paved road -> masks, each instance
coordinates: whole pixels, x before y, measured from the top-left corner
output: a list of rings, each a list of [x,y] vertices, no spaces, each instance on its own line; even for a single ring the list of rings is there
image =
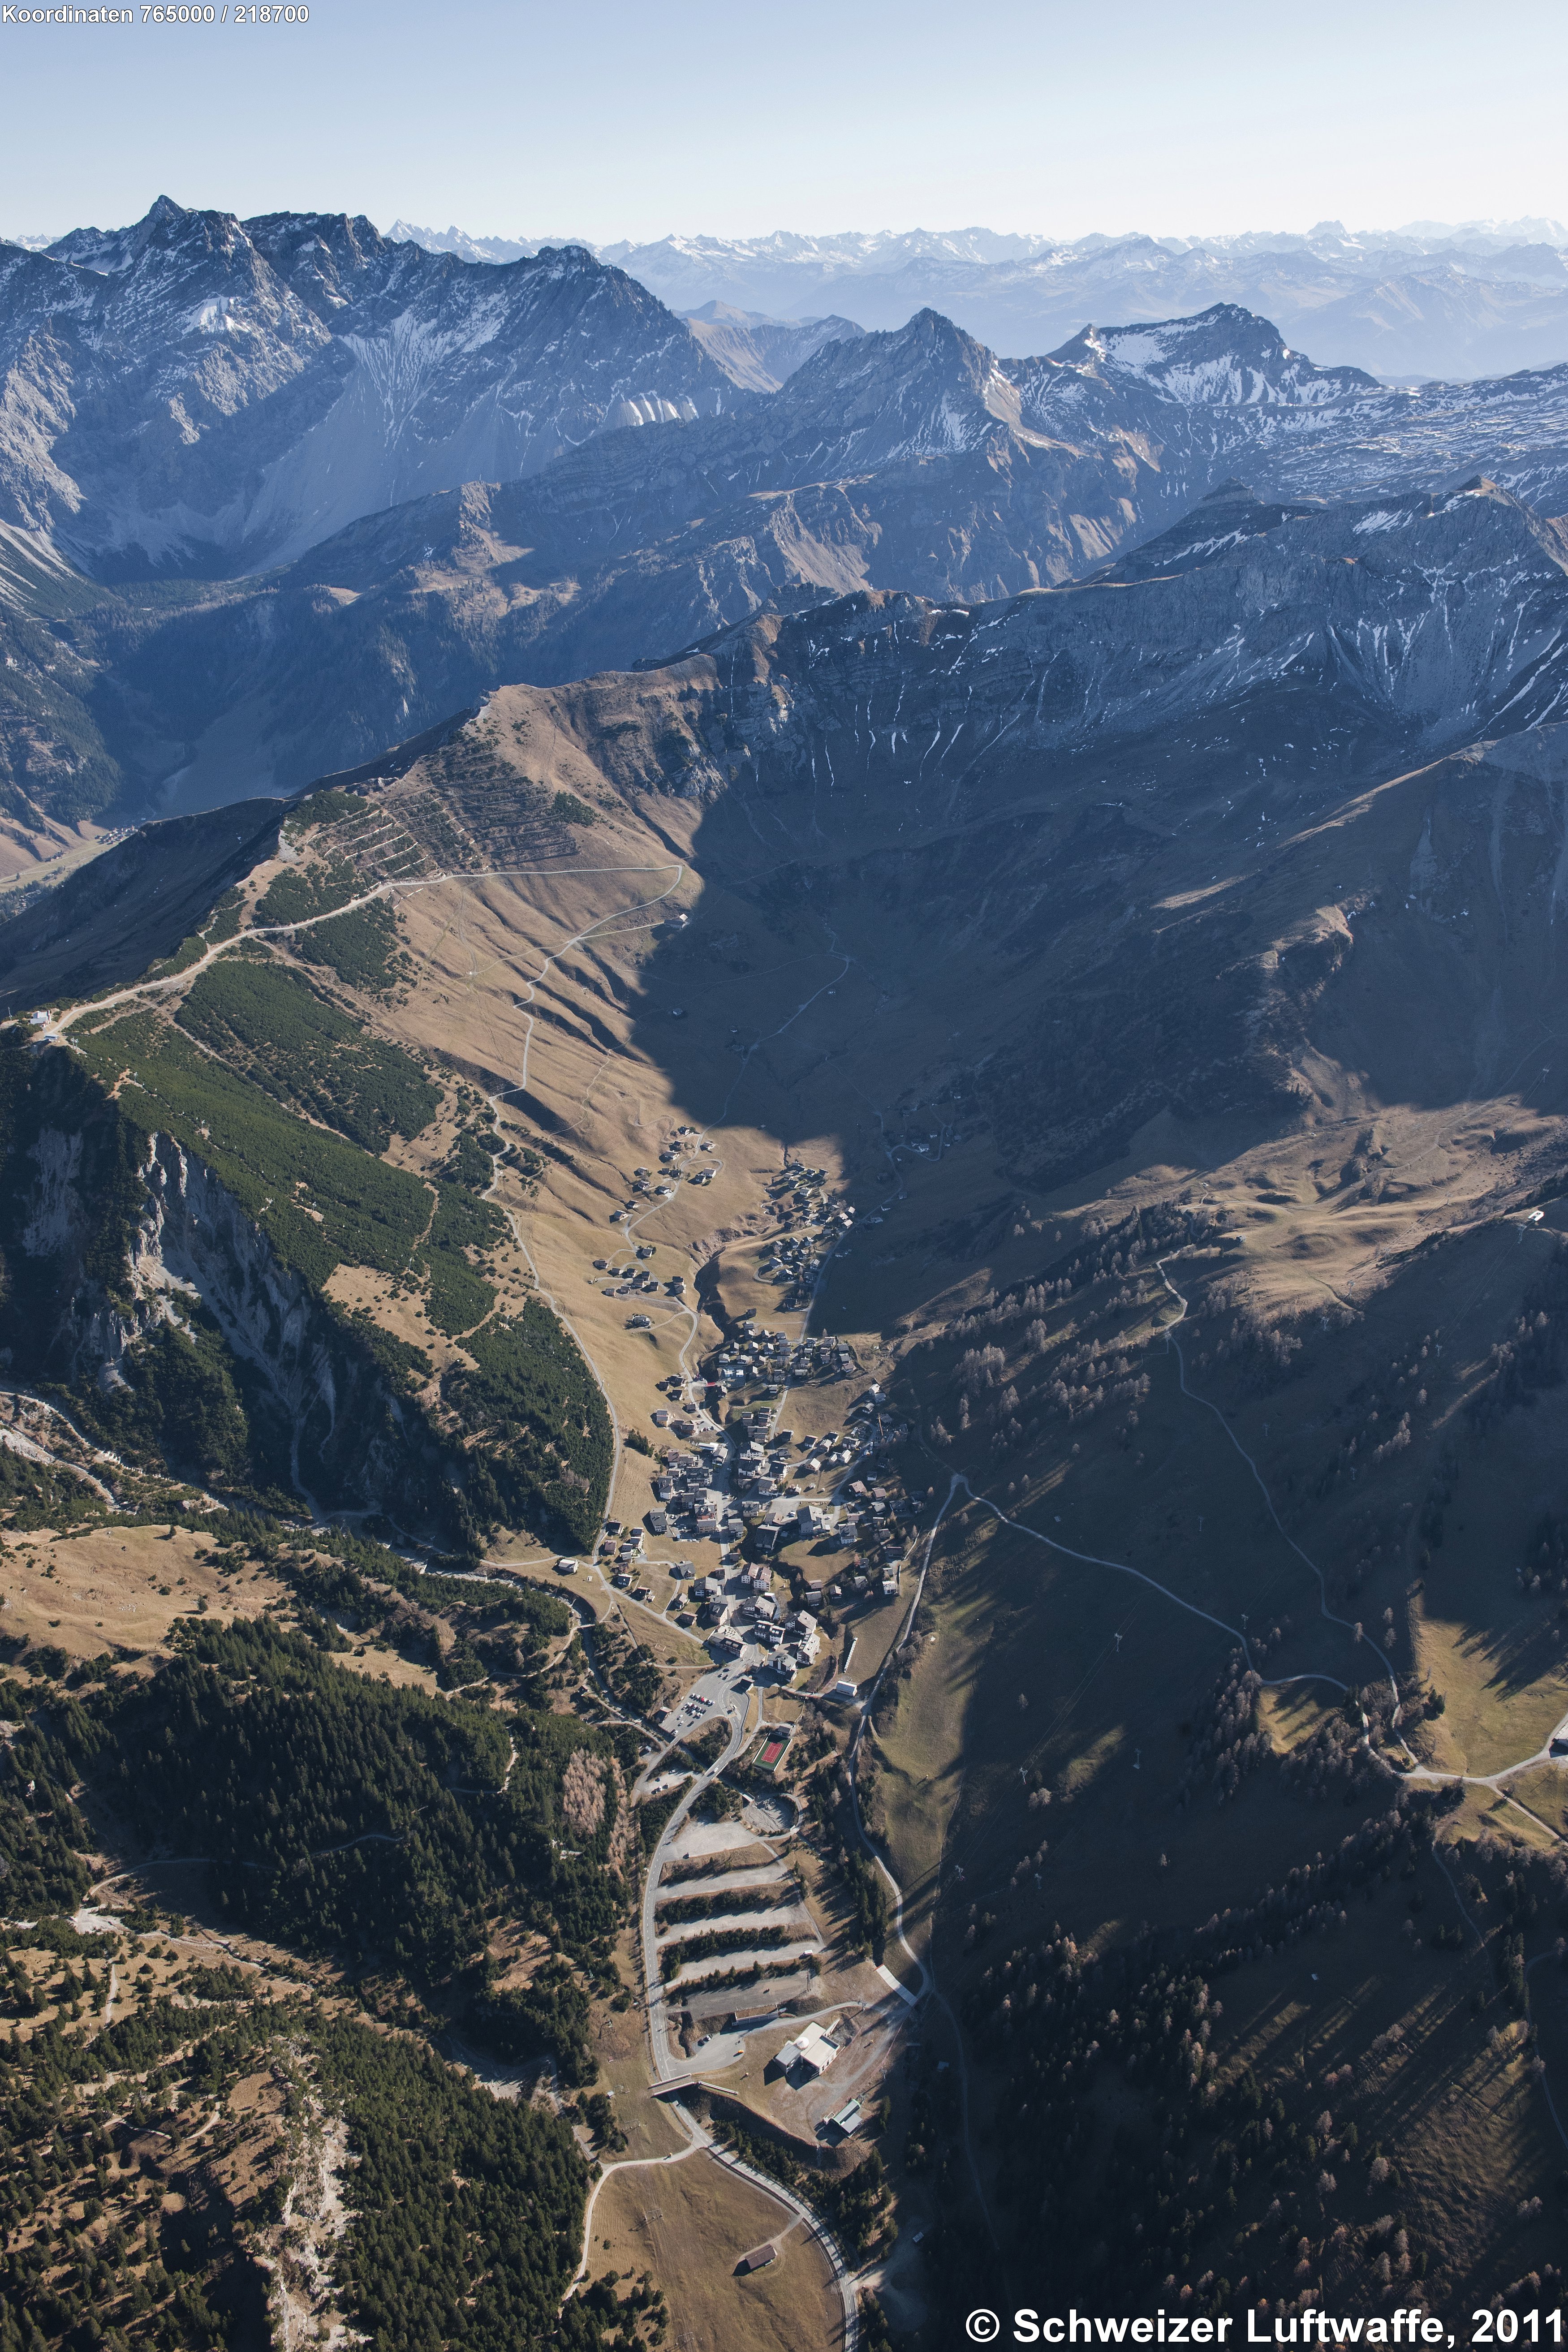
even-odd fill
[[[292,934],[337,919],[384,898],[403,897],[412,892],[491,878],[566,877],[576,879],[587,873],[655,873],[678,865],[677,887],[685,869],[677,860],[644,866],[572,866],[480,868],[382,882],[321,914],[268,925],[254,924],[221,942],[209,944],[202,956],[182,969],[155,980],[133,982],[111,993],[89,998],[66,1009],[58,1018],[37,1024],[30,1033],[40,1041],[52,1041],[87,1013],[95,1015],[142,997],[184,986],[218,957],[241,947],[247,940]]]
[[[507,875],[519,877],[556,872],[557,868],[492,868],[471,874],[438,874],[411,881],[380,883],[326,913],[285,924],[251,927],[229,940],[208,945],[201,958],[179,972],[132,984],[94,1002],[69,1008],[34,1031],[37,1042],[58,1042],[72,1024],[90,1010],[95,1013],[186,986],[220,956],[237,950],[250,938],[292,934],[380,900],[410,892]],[[669,2056],[662,1986],[658,1979],[653,1914],[658,1878],[672,1839],[701,1793],[741,1750],[750,1701],[738,1704],[739,1695],[729,1689],[724,1699],[731,1729],[723,1754],[690,1785],[670,1817],[649,1864],[645,1887],[642,1916],[646,1998],[655,2081],[663,2081],[675,2070]],[[827,2252],[844,2306],[844,2344],[847,2352],[856,2352],[858,2330],[855,2293],[841,2254],[814,2213],[777,2183],[755,2172],[725,2151],[714,2147],[713,2155],[799,2217]],[[614,1438],[608,1492],[613,1500],[618,1482],[623,1445],[621,1423],[607,1385],[564,1304],[544,1287],[513,1212],[506,1210],[515,1240],[531,1272],[538,1295],[552,1307],[576,1342],[605,1400]],[[671,896],[686,875],[684,863],[671,860],[676,875],[666,889],[647,900],[595,921],[543,959],[533,979],[524,982],[531,1003],[546,972],[566,953],[611,924],[624,924],[626,917],[658,906]],[[510,1096],[526,1091],[535,1023],[528,1012],[520,1083],[488,1097],[495,1110]],[[696,1305],[683,1303],[675,1313],[687,1318],[689,1328],[679,1355],[682,1369],[700,1326]],[[626,1229],[628,1237],[662,1203],[652,1202]],[[658,872],[667,867],[574,869],[574,875],[585,871]],[[774,1034],[781,1034],[815,998],[796,1009]],[[704,2137],[693,2142],[697,2145],[712,2146]],[[492,1179],[492,1191],[500,1174],[499,1165]],[[24,1441],[16,1450],[33,1450]],[[689,2130],[698,2129],[683,2116]]]
[[[40,1038],[57,1037],[89,1009],[96,1012],[184,985],[219,955],[238,946],[246,938],[295,932],[379,899],[410,890],[475,880],[506,873],[522,877],[558,870],[554,868],[500,868],[474,874],[438,874],[412,882],[379,884],[328,914],[288,924],[255,927],[233,940],[209,947],[202,958],[185,971],[154,982],[136,983],[89,1006],[71,1008],[38,1031]],[[736,1715],[733,1694],[729,1694],[730,1736],[723,1755],[692,1784],[673,1813],[650,1860],[644,1893],[643,1933],[647,2004],[656,2080],[664,2080],[672,2071],[666,2029],[662,1986],[658,1982],[653,1917],[658,1882],[670,1842],[702,1791],[739,1750],[744,1737],[744,1707]],[[1089,1555],[1010,1517],[985,1496],[974,1496],[966,1480],[955,1479],[927,1539],[921,1572],[903,1628],[879,1673],[868,1698],[868,1708],[894,1657],[908,1639],[922,1591],[937,1528],[961,1488],[1005,1524],[1062,1555],[1132,1578],[1151,1587],[1177,1606],[1209,1622],[1237,1643],[1250,1662],[1250,1648],[1244,1633],[1205,1612],[1129,1564]],[[1184,1359],[1174,1330],[1187,1314],[1189,1302],[1171,1280],[1163,1261],[1156,1267],[1180,1311],[1163,1335],[1177,1358],[1181,1391],[1216,1417],[1258,1486],[1270,1517],[1280,1536],[1312,1574],[1319,1586],[1321,1611],[1325,1619],[1353,1633],[1350,1621],[1338,1618],[1329,1608],[1322,1572],[1283,1528],[1262,1475],[1217,1407],[1188,1387]],[[507,1212],[516,1240],[533,1274],[537,1288],[572,1332],[604,1396],[613,1432],[613,1455],[609,1492],[613,1497],[617,1482],[623,1446],[620,1424],[606,1382],[561,1301],[544,1289],[512,1213]],[[1568,1716],[1534,1754],[1489,1775],[1453,1775],[1412,1764],[1400,1777],[1436,1783],[1460,1779],[1466,1785],[1485,1787],[1518,1804],[1505,1783],[1520,1772],[1551,1761],[1550,1742],[1568,1730]],[[542,960],[534,979],[524,983],[531,1001],[539,982],[559,959],[602,929],[664,902],[677,890],[687,871],[683,863],[672,860],[676,875],[666,889],[645,901],[595,920]],[[857,1800],[855,1819],[863,1843],[888,1884],[894,1902],[896,1932],[900,1945],[917,1971],[921,1992],[935,1989],[930,1971],[914,1952],[904,1933],[901,1887],[868,1839],[859,1820]],[[496,1109],[508,1096],[527,1090],[529,1059],[535,1026],[532,1013],[527,1014],[521,1076],[517,1087],[502,1090],[489,1098]],[[682,1365],[699,1328],[697,1307],[683,1303],[675,1315],[687,1317],[690,1328],[680,1355]],[[663,1204],[652,1200],[625,1228],[627,1239]],[[1265,1678],[1269,1688],[1304,1680],[1326,1680],[1346,1687],[1330,1675]],[[868,1717],[863,1713],[850,1745],[852,1774]],[[1386,1660],[1364,1633],[1356,1637],[1372,1648],[1380,1667],[1398,1691]],[[815,996],[799,1006],[773,1034],[781,1034],[816,1001]],[[757,1046],[747,1051],[731,1090],[731,1098]],[[622,872],[655,872],[667,869],[657,867],[594,869]],[[847,2327],[854,2331],[853,2296],[847,2302]],[[808,1307],[803,1321],[803,1336],[809,1327],[812,1308]],[[824,1267],[814,1288],[812,1305],[820,1290]],[[771,2184],[763,2184],[775,2195],[783,2194]],[[24,1442],[16,1450],[34,1450]]]
[[[323,914],[272,925],[253,924],[229,940],[209,945],[202,956],[179,972],[132,984],[108,995],[70,1007],[31,1031],[36,1043],[59,1042],[76,1021],[143,998],[186,987],[220,956],[240,950],[248,940],[293,935],[385,898],[395,898],[410,892],[490,878],[522,878],[560,873],[561,868],[501,867],[451,874],[444,872],[411,880],[382,882]],[[658,873],[674,867],[676,879],[654,898],[598,919],[544,958],[533,981],[524,982],[531,1000],[537,984],[558,958],[607,925],[662,902],[679,887],[687,870],[682,861],[673,860],[657,866],[628,867],[573,867],[574,879],[585,873]],[[620,1423],[607,1386],[563,1303],[541,1285],[537,1268],[510,1209],[507,1213],[519,1248],[530,1266],[539,1296],[549,1304],[574,1337],[603,1396],[612,1426],[613,1452],[609,1492],[614,1496],[623,1448]],[[520,1086],[488,1097],[494,1108],[509,1095],[525,1090],[534,1021],[529,1013]]]

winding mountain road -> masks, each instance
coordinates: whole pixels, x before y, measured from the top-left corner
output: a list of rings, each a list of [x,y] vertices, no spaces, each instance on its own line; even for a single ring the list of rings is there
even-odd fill
[[[851,2273],[837,2242],[815,2210],[773,2177],[757,2171],[702,2128],[677,2097],[667,2103],[689,2137],[689,2146],[665,2157],[621,2159],[603,2166],[591,2189],[584,2213],[583,2254],[562,2305],[584,2278],[589,2266],[594,2210],[600,2191],[614,2173],[633,2170],[658,2170],[678,2165],[704,2153],[789,2212],[816,2242],[828,2262],[843,2312],[843,2333],[838,2352],[858,2352],[859,2335],[858,2300]]]

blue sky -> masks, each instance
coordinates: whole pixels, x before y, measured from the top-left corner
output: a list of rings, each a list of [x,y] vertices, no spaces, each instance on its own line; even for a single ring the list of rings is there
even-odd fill
[[[1321,0],[1311,8],[1120,0],[1117,5],[991,0],[984,9],[915,0],[799,0],[767,9],[731,0],[603,0],[590,6],[313,0],[306,26],[0,25],[0,231],[13,235],[137,218],[157,194],[244,213],[289,207],[347,210],[495,234],[623,236],[981,224],[1066,236],[1142,227],[1158,234],[1308,226],[1323,216],[1373,227],[1419,218],[1568,216],[1561,115],[1568,69],[1568,11],[1527,0],[1480,8],[1447,0]]]

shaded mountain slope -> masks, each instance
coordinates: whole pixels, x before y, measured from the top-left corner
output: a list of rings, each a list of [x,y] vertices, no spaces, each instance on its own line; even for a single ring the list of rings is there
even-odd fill
[[[760,313],[738,310],[731,305],[711,301],[685,315],[695,339],[742,388],[772,393],[828,341],[852,341],[865,331],[852,320],[834,315],[797,320],[778,320]]]
[[[286,808],[279,799],[229,802],[217,811],[146,824],[60,883],[47,897],[0,929],[0,1006],[15,992],[6,982],[22,981],[30,1006],[57,992],[77,997],[138,978],[152,961],[169,956],[205,926],[222,895],[275,853]],[[463,709],[363,765],[312,780],[318,790],[331,791],[394,781],[447,743],[475,713]]]
[[[10,1005],[19,986],[31,1005],[55,994],[78,996],[139,977],[153,961],[170,955],[209,917],[220,896],[275,852],[284,806],[279,801],[244,801],[208,814],[176,819],[142,828],[68,877],[32,908],[0,928],[0,1004]]]

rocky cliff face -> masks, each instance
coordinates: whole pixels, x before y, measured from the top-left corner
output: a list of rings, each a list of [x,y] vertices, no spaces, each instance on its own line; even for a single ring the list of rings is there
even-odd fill
[[[209,1462],[182,1454],[204,1418],[144,1393],[171,1366],[196,1391],[223,1391],[238,1433],[217,1430],[224,1467],[236,1475],[248,1442],[248,1479],[298,1491],[324,1509],[379,1510],[409,1526],[441,1528],[451,1514],[455,1471],[418,1403],[395,1392],[353,1329],[278,1254],[207,1166],[166,1134],[139,1130],[60,1050],[12,1044],[4,1054],[0,1210],[5,1234],[0,1341],[10,1378],[56,1383],[73,1393],[110,1440],[133,1454],[163,1451],[184,1475],[213,1476]],[[168,1330],[201,1339],[205,1353],[146,1363],[147,1347]],[[204,1420],[218,1429],[217,1406]]]
[[[420,1411],[391,1394],[376,1370],[298,1273],[281,1265],[266,1239],[206,1167],[165,1135],[154,1135],[141,1175],[148,1201],[131,1244],[131,1284],[147,1316],[179,1310],[181,1297],[201,1299],[236,1355],[259,1374],[292,1431],[292,1467],[302,1492],[321,1508],[369,1508],[405,1516],[416,1496],[427,1508],[439,1451]],[[106,1353],[101,1376],[113,1377],[117,1360]]]

